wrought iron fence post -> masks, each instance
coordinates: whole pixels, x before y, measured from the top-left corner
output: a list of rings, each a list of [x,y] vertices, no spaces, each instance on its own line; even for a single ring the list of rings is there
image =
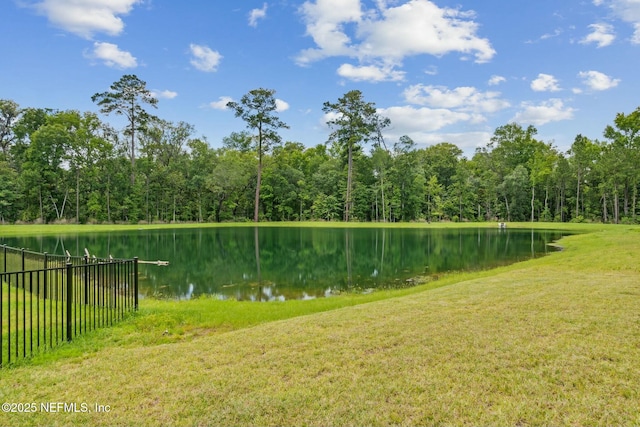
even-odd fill
[[[68,262],[66,265],[66,337],[67,341],[72,341],[72,301],[73,297],[72,286],[72,263]]]
[[[46,270],[44,274],[43,293],[43,298],[46,299],[48,294],[47,285],[48,282],[47,277]],[[47,252],[44,252],[43,255],[44,261],[43,259],[44,265],[44,269],[45,271],[48,267],[48,256]]]
[[[86,254],[84,257],[85,262],[84,269],[84,304],[87,305],[89,304],[89,258]]]
[[[134,257],[134,310],[138,311],[138,257]]]

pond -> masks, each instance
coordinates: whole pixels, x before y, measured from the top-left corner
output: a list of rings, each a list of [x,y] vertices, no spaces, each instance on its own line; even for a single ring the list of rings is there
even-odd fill
[[[73,255],[84,255],[84,248],[99,257],[111,255],[117,258],[137,257],[142,260],[162,260],[171,263],[168,267],[140,265],[140,293],[142,297],[149,296],[164,298],[187,299],[203,295],[210,295],[223,299],[262,301],[327,297],[344,291],[365,292],[382,288],[395,288],[411,286],[416,276],[433,276],[447,272],[486,269],[544,255],[556,249],[547,245],[566,234],[560,231],[472,228],[451,229],[419,228],[330,228],[304,227],[212,227],[207,228],[145,230],[20,238],[6,238],[0,243],[35,251],[62,254],[67,250]]]

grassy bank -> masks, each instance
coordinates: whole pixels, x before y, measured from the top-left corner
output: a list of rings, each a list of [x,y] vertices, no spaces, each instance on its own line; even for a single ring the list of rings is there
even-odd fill
[[[562,239],[563,252],[487,272],[451,276],[415,289],[307,301],[255,304],[202,299],[186,303],[144,302],[138,315],[116,327],[88,336],[61,349],[67,357],[53,354],[30,365],[0,370],[0,394],[2,402],[37,403],[37,413],[0,413],[0,425],[435,425],[640,425],[640,369],[640,317],[636,308],[640,291],[640,228],[589,226],[591,232]],[[90,412],[43,412],[39,405],[44,402],[86,403]],[[95,412],[95,404],[109,405],[109,412]],[[585,231],[584,225],[574,225],[574,230]]]
[[[102,232],[150,229],[193,228],[224,227],[235,227],[239,226],[248,227],[306,227],[328,228],[337,227],[362,228],[381,228],[385,227],[402,228],[462,228],[497,227],[497,223],[491,222],[478,223],[474,222],[440,222],[428,223],[424,222],[410,223],[354,223],[313,221],[315,222],[263,222],[256,224],[251,222],[235,223],[191,223],[169,224],[104,224],[84,225],[64,224],[42,225],[36,224],[14,225],[0,225],[0,237],[7,236],[49,235],[91,232]],[[612,228],[617,227],[613,225],[574,223],[524,223],[509,223],[508,226],[512,228],[556,229],[582,231]]]

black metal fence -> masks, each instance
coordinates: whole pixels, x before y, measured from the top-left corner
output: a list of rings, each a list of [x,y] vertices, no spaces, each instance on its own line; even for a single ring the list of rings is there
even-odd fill
[[[0,367],[68,341],[79,335],[103,326],[110,326],[138,308],[138,259],[109,259],[86,256],[78,257],[43,254],[0,245]]]

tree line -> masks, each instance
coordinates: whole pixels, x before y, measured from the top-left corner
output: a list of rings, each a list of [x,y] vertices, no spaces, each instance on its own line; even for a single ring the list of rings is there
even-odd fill
[[[322,104],[331,130],[327,143],[310,148],[297,141],[282,141],[278,131],[289,126],[278,117],[274,90],[257,88],[228,106],[247,126],[222,139],[222,148],[212,148],[204,138],[194,137],[195,128],[186,122],[169,122],[149,113],[158,103],[136,75],[125,75],[107,91],[92,95],[100,113],[122,115],[128,124],[121,132],[102,120],[96,112],[21,107],[12,100],[0,100],[0,223],[30,222],[115,223],[330,220],[391,222],[406,221],[566,221],[638,222],[640,173],[640,107],[629,114],[619,113],[597,141],[578,134],[568,152],[561,152],[550,143],[538,140],[536,127],[509,123],[496,129],[487,147],[478,148],[469,160],[457,146],[446,142],[420,149],[408,135],[391,142],[383,139],[383,129],[391,124],[359,90],[350,91],[336,101]]]

